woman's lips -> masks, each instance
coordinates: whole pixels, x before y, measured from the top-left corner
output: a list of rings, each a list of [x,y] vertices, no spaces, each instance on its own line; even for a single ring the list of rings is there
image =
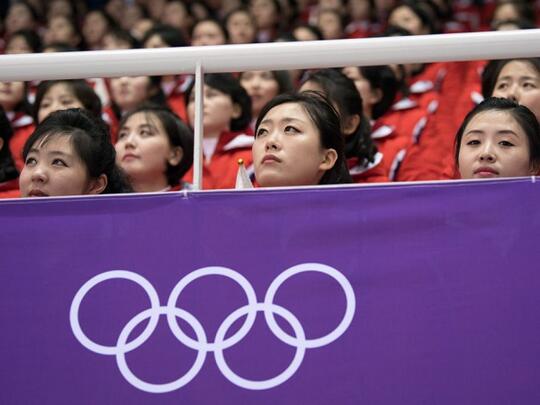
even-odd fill
[[[499,174],[499,172],[492,168],[488,167],[480,167],[474,171],[474,175],[478,176],[479,177],[491,177],[498,176]]]
[[[28,194],[29,197],[48,197],[49,195],[40,190],[31,190]]]
[[[277,162],[277,163],[281,162],[281,159],[274,155],[269,154],[264,156],[261,162],[262,164],[267,163]]]

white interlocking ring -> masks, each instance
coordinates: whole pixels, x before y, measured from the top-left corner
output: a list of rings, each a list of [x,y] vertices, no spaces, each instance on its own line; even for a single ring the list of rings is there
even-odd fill
[[[270,285],[262,303],[257,302],[256,293],[247,279],[239,273],[226,267],[212,266],[196,270],[183,277],[174,287],[165,306],[161,306],[157,292],[147,279],[133,272],[122,270],[108,271],[91,278],[78,290],[73,299],[70,310],[70,324],[75,337],[88,350],[104,355],[114,355],[121,374],[131,385],[143,391],[153,393],[162,393],[178,390],[193,380],[202,368],[208,352],[213,352],[218,367],[224,377],[234,384],[245,389],[260,390],[273,388],[288,380],[300,367],[307,349],[322,347],[335,341],[347,330],[353,319],[356,307],[355,295],[351,285],[344,275],[332,267],[318,263],[305,263],[290,268],[281,273]],[[307,339],[301,323],[293,313],[273,301],[277,291],[288,278],[303,272],[317,272],[325,274],[336,280],[344,291],[346,300],[346,308],[344,316],[336,328],[325,336],[313,339]],[[79,320],[79,308],[86,294],[101,282],[112,279],[126,279],[140,285],[146,292],[150,300],[150,308],[142,311],[126,323],[117,340],[116,346],[105,346],[90,340],[82,330]],[[255,322],[257,312],[263,312],[268,326],[277,338],[296,349],[293,360],[285,370],[275,377],[260,381],[249,380],[234,373],[225,360],[224,351],[241,341],[249,333]],[[184,345],[198,352],[192,366],[183,376],[171,382],[159,384],[149,383],[138,378],[127,365],[126,354],[144,344],[151,336],[161,315],[166,315],[169,327],[176,338]],[[213,342],[209,342],[203,327],[197,318],[185,310],[177,307],[179,298],[183,290],[196,279],[211,275],[223,276],[233,280],[243,289],[247,299],[247,304],[237,309],[227,316],[218,328]],[[291,326],[295,336],[291,336],[281,329],[274,318],[275,313],[285,319]],[[176,318],[180,318],[189,324],[195,333],[196,339],[191,338],[182,331]],[[242,316],[246,316],[246,320],[236,333],[225,339],[229,328]],[[138,325],[148,319],[148,324],[139,336],[128,343],[129,336]]]
[[[80,325],[78,314],[81,302],[87,293],[94,287],[104,281],[114,279],[124,279],[132,281],[140,285],[145,291],[150,299],[151,309],[156,310],[160,306],[158,294],[150,282],[138,274],[133,272],[122,270],[114,270],[102,273],[88,280],[79,290],[74,297],[70,310],[70,322],[72,330],[79,342],[88,349],[96,353],[107,355],[115,355],[120,350],[126,352],[136,349],[146,341],[154,331],[157,325],[159,317],[159,313],[153,313],[144,331],[134,340],[122,347],[101,345],[89,339],[83,331]]]
[[[290,268],[281,273],[271,284],[267,291],[264,302],[268,305],[272,305],[276,293],[280,286],[289,278],[297,274],[305,272],[319,272],[328,275],[336,280],[342,288],[345,294],[347,304],[344,316],[338,326],[330,333],[322,337],[315,339],[307,339],[299,344],[305,344],[307,348],[315,348],[330,344],[342,335],[347,329],[352,321],[355,310],[355,299],[354,292],[351,285],[342,273],[331,267],[323,264],[315,263],[304,263]],[[273,333],[282,341],[292,346],[298,345],[297,339],[284,332],[279,326],[275,320],[271,311],[264,311],[265,317],[268,324]]]

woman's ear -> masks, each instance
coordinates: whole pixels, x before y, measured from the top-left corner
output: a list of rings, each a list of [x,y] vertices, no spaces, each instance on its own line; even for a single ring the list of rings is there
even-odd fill
[[[99,194],[103,192],[107,186],[108,182],[107,176],[105,174],[101,174],[98,178],[92,179],[91,179],[88,187],[87,194]]]
[[[343,128],[344,135],[347,136],[352,135],[357,129],[360,124],[361,120],[361,119],[360,115],[356,114],[350,116],[346,119],[345,124]]]
[[[232,118],[236,119],[240,117],[242,114],[242,108],[239,104],[235,103],[233,105],[233,111]]]
[[[332,148],[328,148],[330,149],[325,149],[323,153],[323,159],[319,167],[319,170],[323,171],[327,171],[331,169],[335,164],[337,160],[338,156],[337,151]]]
[[[376,104],[381,101],[382,97],[383,97],[383,93],[381,89],[373,89],[369,91],[369,99],[368,101],[371,106],[375,105]]]
[[[169,152],[169,156],[167,160],[167,161],[171,166],[175,166],[179,164],[181,161],[183,157],[183,151],[181,147],[177,146],[170,149],[172,150]]]
[[[530,175],[535,176],[539,175],[540,173],[540,162],[533,162],[530,167]],[[0,148],[1,150],[1,145]]]
[[[1,151],[4,145],[4,141],[1,137],[0,140],[0,149]]]

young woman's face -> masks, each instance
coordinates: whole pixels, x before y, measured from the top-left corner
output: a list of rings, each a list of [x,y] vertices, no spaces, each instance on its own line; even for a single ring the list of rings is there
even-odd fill
[[[72,195],[95,194],[102,191],[95,188],[95,183],[89,179],[87,168],[74,149],[69,136],[53,136],[44,143],[36,142],[30,150],[20,175],[19,183],[22,197],[38,197]]]
[[[0,104],[6,112],[12,111],[24,98],[25,96],[24,82],[0,82]]]
[[[42,122],[49,114],[55,111],[68,109],[71,108],[84,108],[83,104],[77,99],[69,86],[63,83],[58,83],[49,88],[42,99],[38,111],[38,123]]]
[[[214,136],[218,136],[221,132],[230,130],[230,124],[232,119],[237,118],[241,115],[241,110],[239,106],[233,102],[232,98],[227,94],[205,84],[203,88],[204,101],[203,102],[203,124],[205,135]],[[193,89],[188,105],[188,114],[191,125],[194,126],[195,112],[195,92]]]
[[[320,14],[318,20],[317,25],[323,36],[323,39],[329,40],[334,39],[341,39],[343,36],[343,28],[340,17],[332,10],[325,11],[323,10]]]
[[[178,29],[183,30],[187,30],[191,22],[191,20],[185,5],[182,2],[176,1],[172,2],[169,2],[165,7],[160,19],[163,24],[169,25]]]
[[[250,3],[250,10],[256,22],[257,27],[262,30],[272,29],[276,23],[278,17],[277,12],[275,5],[272,0],[252,0]]]
[[[405,6],[400,6],[393,11],[388,20],[389,25],[400,27],[405,29],[414,35],[420,35],[428,33],[421,20],[409,7]]]
[[[227,21],[227,25],[226,27],[229,34],[230,43],[234,44],[238,44],[249,43],[254,42],[256,34],[256,29],[254,25],[253,21],[249,14],[245,12],[235,12]]]
[[[215,22],[211,21],[204,21],[197,24],[193,31],[191,43],[192,46],[220,45],[226,44],[226,39],[221,29]]]
[[[465,179],[482,178],[530,176],[533,172],[530,163],[530,148],[527,135],[518,123],[508,111],[491,110],[482,112],[473,117],[465,129],[461,141],[458,162],[461,177]]]
[[[349,78],[354,81],[356,87],[362,99],[363,107],[364,114],[368,117],[372,117],[372,110],[373,106],[378,100],[374,91],[371,86],[370,82],[362,75],[360,68],[356,67],[346,67],[341,71]]]
[[[155,34],[151,36],[144,42],[144,48],[162,48],[169,47],[169,45],[164,41],[163,40],[160,35],[156,34]]]
[[[45,44],[49,44],[57,42],[71,44],[69,45],[75,46],[79,42],[79,38],[74,30],[73,26],[67,18],[63,16],[56,16],[51,19],[47,27],[47,31],[45,33],[44,40]]]
[[[272,108],[262,119],[256,133],[252,151],[257,182],[264,187],[311,185],[318,184],[325,171],[333,167],[335,160],[331,159],[333,149],[324,149],[321,145],[320,132],[307,113],[302,105],[295,103],[285,103]]]
[[[98,12],[94,11],[95,12],[90,12],[86,15],[82,29],[83,35],[87,44],[95,46],[100,45],[108,29],[108,24],[103,15]]]
[[[151,113],[139,112],[129,117],[125,123],[119,130],[117,143],[115,144],[117,164],[125,171],[132,181],[136,191],[156,191],[164,188],[167,184],[166,172],[168,163],[174,166],[180,162],[182,155],[181,147],[172,147],[164,127],[158,118]],[[158,186],[153,190],[137,190],[138,183],[150,184],[154,183]]]
[[[500,72],[495,85],[492,96],[497,97],[509,98],[529,108],[536,116],[540,121],[540,73],[529,63],[524,61],[516,60],[506,64]]]
[[[32,29],[34,26],[34,21],[31,13],[29,9],[23,4],[19,4],[15,3],[9,9],[5,20],[5,24],[7,33],[12,33],[18,30],[23,29]]]
[[[257,117],[259,113],[266,103],[279,94],[279,85],[271,71],[251,71],[242,73],[240,80],[241,85],[245,88],[252,101],[252,112],[253,117]]]
[[[151,87],[150,77],[145,76],[129,77],[125,76],[123,77],[111,79],[112,98],[122,111],[130,111],[136,108],[137,106],[151,97],[150,91]]]
[[[26,40],[22,35],[18,35],[12,37],[9,41],[6,46],[5,53],[8,54],[16,54],[31,53],[34,51]]]
[[[493,15],[492,24],[500,21],[517,20],[521,19],[518,11],[513,4],[509,3],[501,4],[501,5],[497,6]]]

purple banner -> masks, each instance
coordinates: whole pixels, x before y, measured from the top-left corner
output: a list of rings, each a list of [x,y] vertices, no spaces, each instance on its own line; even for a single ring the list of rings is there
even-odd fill
[[[0,404],[296,404],[540,404],[540,209],[540,186],[529,180],[513,180],[286,191],[251,191],[0,201],[0,356]]]

